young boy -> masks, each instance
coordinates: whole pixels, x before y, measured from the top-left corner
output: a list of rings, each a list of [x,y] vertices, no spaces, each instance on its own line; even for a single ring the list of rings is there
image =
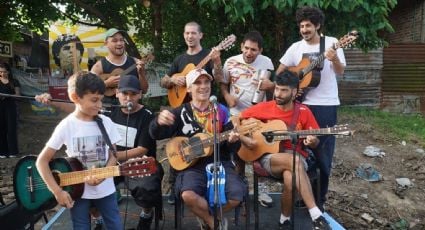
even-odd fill
[[[98,76],[92,73],[78,73],[69,78],[68,85],[68,96],[75,105],[75,110],[60,122],[39,156],[36,163],[37,168],[48,188],[54,195],[58,203],[66,208],[70,208],[73,226],[73,229],[90,229],[90,217],[89,210],[92,204],[97,207],[104,219],[106,225],[110,229],[123,229],[122,225],[115,193],[115,189],[113,178],[99,179],[94,176],[89,176],[85,178],[84,192],[81,198],[73,201],[69,193],[63,190],[54,179],[48,164],[64,143],[66,146],[66,152],[69,157],[76,157],[82,162],[86,168],[112,166],[116,164],[116,159],[111,153],[106,145],[101,132],[94,118],[98,116],[101,118],[112,144],[117,143],[120,139],[115,127],[110,119],[98,113],[102,106],[102,100],[105,89],[105,84]],[[105,149],[99,154],[96,148],[99,144],[104,146],[100,149]]]

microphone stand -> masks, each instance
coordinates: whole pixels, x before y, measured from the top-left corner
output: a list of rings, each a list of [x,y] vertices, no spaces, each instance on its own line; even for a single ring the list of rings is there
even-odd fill
[[[214,218],[214,230],[217,230],[219,225],[217,215],[218,197],[219,199],[218,190],[218,180],[217,182],[218,176],[218,171],[219,169],[218,164],[220,159],[219,158],[219,144],[217,131],[217,103],[213,101],[213,116],[212,120],[213,130],[213,152],[214,156],[213,167],[213,171],[214,191],[214,206],[213,210]]]
[[[290,135],[291,140],[291,144],[293,156],[292,165],[292,191],[291,198],[292,202],[291,213],[291,229],[294,230],[295,228],[295,205],[296,185],[296,165],[295,167],[296,161],[296,148],[299,136],[298,135],[296,132],[290,132],[289,137]]]
[[[293,156],[292,163],[292,191],[291,198],[292,202],[291,213],[291,229],[295,229],[295,206],[296,184],[296,155],[297,157],[296,151],[297,143],[299,138],[299,134],[297,132],[291,131],[278,132],[274,131],[268,131],[270,132],[266,132],[262,133],[268,142],[272,142],[273,141],[275,136],[289,136],[291,141],[291,147]]]

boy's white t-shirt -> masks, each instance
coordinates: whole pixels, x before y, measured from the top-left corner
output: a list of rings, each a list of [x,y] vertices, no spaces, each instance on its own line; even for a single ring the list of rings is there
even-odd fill
[[[72,112],[58,124],[49,140],[46,144],[46,146],[59,151],[63,144],[66,146],[66,152],[69,157],[75,157],[79,159],[83,165],[88,169],[95,165],[95,167],[104,167],[108,159],[109,148],[102,136],[100,129],[95,121],[83,121],[79,119]],[[84,191],[82,198],[89,199],[97,199],[105,197],[115,192],[115,186],[112,178],[106,178],[103,182],[96,186],[91,186],[86,183],[85,182]],[[103,115],[99,115],[102,119],[104,125],[112,144],[116,143],[121,139],[114,124],[111,119]]]
[[[233,115],[237,115],[245,109],[253,105],[251,102],[256,89],[256,85],[252,84],[252,79],[255,75],[258,70],[275,70],[271,59],[263,55],[259,54],[253,63],[249,64],[245,62],[243,58],[243,53],[235,56],[228,58],[225,63],[223,68],[224,76],[224,83],[230,83],[230,94],[237,97],[238,101],[235,107],[230,108],[230,113]]]
[[[340,103],[338,93],[338,89],[336,75],[332,68],[332,62],[331,62],[325,58],[321,72],[321,76],[319,85],[315,88],[311,88],[306,95],[305,100],[301,103],[309,105],[339,105]],[[306,55],[313,59],[317,58],[320,54],[320,44],[310,45],[303,39],[291,45],[280,60],[280,64],[281,63],[287,67],[296,66],[301,62],[303,55]],[[338,42],[337,38],[325,36],[325,51],[333,45],[333,44]],[[337,55],[341,63],[345,66],[346,64],[345,55],[344,57],[343,49],[339,48],[337,51]]]

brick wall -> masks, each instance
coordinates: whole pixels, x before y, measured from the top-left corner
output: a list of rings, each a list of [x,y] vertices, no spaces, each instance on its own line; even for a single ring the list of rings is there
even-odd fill
[[[402,1],[398,1],[398,3],[394,10],[390,14],[390,22],[396,32],[389,34],[386,35],[388,43],[425,43],[425,0],[404,0]]]

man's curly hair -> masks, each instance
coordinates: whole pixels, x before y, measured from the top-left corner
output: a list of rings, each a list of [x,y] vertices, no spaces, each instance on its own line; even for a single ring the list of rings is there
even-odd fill
[[[78,36],[69,34],[63,34],[59,36],[58,37],[53,43],[52,46],[52,52],[55,62],[57,66],[60,66],[60,61],[59,54],[61,49],[64,45],[75,41],[76,43],[76,47],[80,52],[82,58],[84,52],[84,48]]]
[[[316,27],[320,24],[320,28],[319,31],[323,28],[325,19],[325,15],[324,14],[320,9],[313,7],[307,6],[306,6],[299,8],[296,12],[296,21],[298,25],[302,22],[302,21],[307,20],[311,21]]]

